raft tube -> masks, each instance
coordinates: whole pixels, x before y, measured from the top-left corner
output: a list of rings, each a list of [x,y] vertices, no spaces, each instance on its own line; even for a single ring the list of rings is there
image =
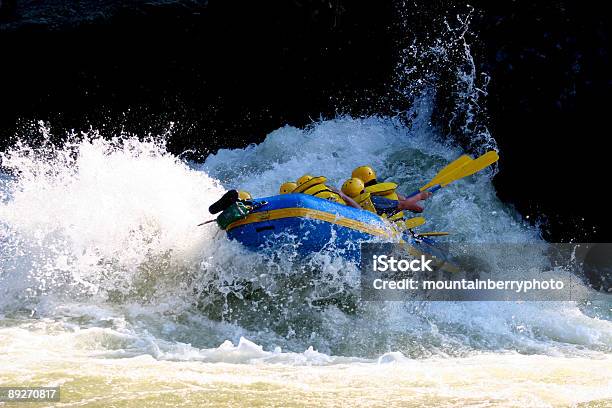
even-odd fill
[[[414,240],[408,232],[403,235],[394,228],[390,222],[373,213],[305,194],[284,194],[252,200],[257,203],[266,203],[241,220],[235,221],[227,227],[227,236],[254,250],[263,250],[267,248],[277,248],[285,244],[293,245],[298,254],[307,255],[328,248],[334,248],[339,255],[347,259],[359,261],[360,255],[360,243],[365,242],[408,242],[430,254],[436,243],[429,239]]]

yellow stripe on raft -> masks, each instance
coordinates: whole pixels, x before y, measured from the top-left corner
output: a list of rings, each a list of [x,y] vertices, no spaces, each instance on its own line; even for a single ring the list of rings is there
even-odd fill
[[[233,222],[227,227],[227,231],[242,225],[285,218],[299,217],[315,219],[328,222],[353,229],[373,235],[391,239],[401,237],[401,232],[388,229],[378,228],[368,224],[344,217],[340,217],[334,214],[318,210],[303,208],[285,208],[249,214],[246,218]],[[425,253],[407,243],[403,239],[399,239],[398,244],[405,245],[408,253],[412,256],[417,257]],[[435,265],[449,272],[457,272],[459,268],[442,260]]]
[[[297,217],[314,219],[324,221],[349,228],[370,234],[387,238],[391,238],[395,235],[389,228],[389,230],[373,226],[359,221],[318,210],[303,208],[285,208],[249,214],[246,218],[233,222],[227,227],[227,231],[242,225],[279,219]]]

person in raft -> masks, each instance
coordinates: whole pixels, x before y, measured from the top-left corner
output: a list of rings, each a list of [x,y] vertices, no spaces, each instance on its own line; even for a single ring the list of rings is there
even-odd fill
[[[364,209],[387,217],[391,220],[398,220],[402,219],[404,215],[403,211],[408,210],[414,212],[423,212],[423,207],[417,202],[428,199],[432,194],[429,192],[422,192],[412,197],[408,198],[396,192],[397,184],[390,182],[378,182],[374,170],[369,166],[362,166],[355,169],[352,173],[352,177],[345,182],[342,187],[342,192],[353,199]]]
[[[361,209],[361,207],[357,202],[340,190],[326,185],[325,182],[328,180],[322,176],[317,177],[307,174],[298,179],[296,183],[292,182],[286,182],[281,185],[279,191],[280,194],[299,193],[307,194],[332,201],[341,204]]]

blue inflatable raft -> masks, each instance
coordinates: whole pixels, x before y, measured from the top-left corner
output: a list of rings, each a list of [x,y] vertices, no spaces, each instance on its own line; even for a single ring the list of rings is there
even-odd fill
[[[254,250],[273,248],[288,244],[293,246],[301,256],[333,247],[339,255],[350,260],[360,260],[360,244],[364,242],[407,242],[427,253],[437,252],[434,241],[426,238],[414,239],[409,232],[401,232],[389,222],[376,214],[305,194],[286,194],[252,200],[256,203],[264,203],[260,207],[253,211],[245,218],[232,223],[226,228],[229,237]]]

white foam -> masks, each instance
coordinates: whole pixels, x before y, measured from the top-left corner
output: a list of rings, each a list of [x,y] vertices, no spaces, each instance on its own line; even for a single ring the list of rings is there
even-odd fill
[[[304,130],[286,126],[269,134],[263,143],[241,149],[221,150],[202,165],[185,164],[167,152],[162,144],[128,137],[106,141],[91,135],[83,140],[72,139],[63,147],[44,146],[37,150],[21,144],[2,157],[3,164],[18,176],[4,183],[4,201],[0,206],[0,230],[3,248],[0,288],[6,295],[0,301],[2,313],[23,311],[87,330],[96,328],[111,329],[133,337],[130,347],[100,347],[100,352],[122,355],[144,353],[159,359],[279,360],[274,348],[300,353],[312,346],[312,351],[295,359],[326,359],[336,355],[377,358],[386,351],[399,352],[406,356],[459,355],[478,350],[517,350],[530,353],[570,354],[609,349],[612,323],[582,314],[577,303],[495,303],[367,304],[354,299],[359,288],[358,269],[335,254],[332,241],[328,251],[300,261],[289,250],[274,254],[253,253],[228,239],[215,225],[196,227],[206,216],[206,208],[228,188],[244,188],[256,196],[274,194],[279,184],[307,173],[324,175],[337,187],[356,165],[373,164],[381,179],[397,181],[401,192],[411,192],[462,151],[439,143],[424,124],[409,128],[394,120],[377,118],[355,119],[346,117],[317,123]],[[490,242],[540,242],[538,230],[523,224],[518,213],[498,200],[488,172],[447,187],[428,202],[425,216],[431,229],[452,230],[455,241]],[[219,351],[209,351],[226,340],[239,345]],[[246,289],[263,297],[256,301],[242,298]],[[355,310],[340,311],[340,306],[353,303]]]

